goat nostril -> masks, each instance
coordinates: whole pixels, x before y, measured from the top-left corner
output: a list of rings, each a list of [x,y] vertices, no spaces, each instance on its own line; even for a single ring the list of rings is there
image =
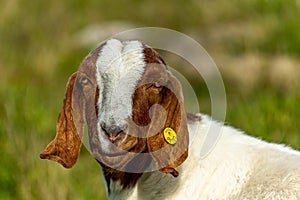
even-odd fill
[[[100,125],[101,129],[107,134],[107,127],[105,123],[103,122],[101,122]]]
[[[100,123],[100,125],[102,129],[109,139],[109,140],[113,141],[117,140],[121,136],[123,132],[127,127],[127,125],[120,126],[114,125],[107,126],[105,123]]]

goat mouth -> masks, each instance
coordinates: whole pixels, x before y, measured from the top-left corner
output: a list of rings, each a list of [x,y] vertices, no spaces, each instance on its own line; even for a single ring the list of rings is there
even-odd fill
[[[132,173],[143,173],[145,170],[145,166],[146,168],[149,164],[149,154],[147,154],[145,149],[140,152],[135,152],[136,150],[136,146],[133,146],[132,148],[127,151],[114,152],[110,153],[105,153],[101,155],[96,156],[95,159],[96,159],[98,163],[100,163],[102,167],[105,166],[105,168],[113,169],[119,171],[127,172]]]
[[[125,170],[124,167],[138,154],[126,151],[119,151],[121,152],[104,153],[100,155],[95,155],[95,159],[99,162],[111,168],[121,170],[119,171],[123,171]]]
[[[125,134],[121,137],[123,138],[118,138],[118,139],[114,141],[110,141],[110,143],[105,147],[101,145],[101,147],[102,148],[98,149],[99,154],[101,151],[101,155],[109,157],[113,157],[126,156],[126,155],[139,153],[145,150],[145,145],[140,146],[138,138],[134,137],[131,136],[131,137],[126,134]]]
[[[117,145],[117,143],[121,143],[126,137],[126,133],[122,131],[123,132],[120,132],[116,134],[112,134],[110,135],[106,134],[110,142]]]
[[[110,151],[112,152],[103,152],[102,155],[110,157],[112,157],[125,156],[131,154],[135,154],[140,153],[146,149],[144,148],[141,149],[137,148],[137,143],[129,147],[125,148],[124,148],[121,146],[115,146],[113,150]]]
[[[91,134],[92,136],[90,139],[92,146],[90,146],[94,157],[98,162],[110,167],[113,168],[122,170],[127,164],[139,154],[146,150],[147,147],[145,138],[136,137],[131,134],[128,134],[129,130],[124,130],[118,133],[117,137],[113,138],[108,138],[111,136],[105,132],[101,129],[97,134]],[[131,133],[134,131],[129,131]]]

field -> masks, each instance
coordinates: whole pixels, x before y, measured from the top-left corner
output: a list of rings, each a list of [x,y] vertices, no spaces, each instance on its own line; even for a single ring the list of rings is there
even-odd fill
[[[82,149],[78,164],[68,171],[54,162],[41,160],[38,155],[55,135],[57,117],[62,105],[66,82],[70,74],[78,69],[80,63],[94,46],[114,32],[128,28],[153,26],[169,28],[188,34],[197,40],[213,58],[222,73],[227,94],[227,108],[226,123],[243,130],[250,134],[268,141],[287,144],[293,148],[300,149],[300,30],[299,22],[300,16],[300,0],[247,0],[188,1],[120,1],[116,3],[106,0],[96,1],[65,0],[67,1],[2,0],[0,10],[0,149],[2,157],[0,167],[0,199],[105,199],[105,193],[100,174],[100,168],[86,149]],[[210,114],[210,100],[204,82],[193,79],[192,84],[198,96],[202,112]],[[94,32],[98,33],[100,37],[92,38]]]

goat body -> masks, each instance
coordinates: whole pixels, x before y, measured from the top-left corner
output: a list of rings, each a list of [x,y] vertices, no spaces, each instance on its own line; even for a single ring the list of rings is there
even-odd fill
[[[196,137],[190,145],[188,158],[178,169],[180,174],[177,179],[169,175],[157,171],[143,174],[133,189],[121,190],[118,186],[118,182],[113,183],[111,188],[119,188],[112,192],[112,199],[151,199],[300,199],[300,153],[286,146],[269,143],[247,135],[240,131],[228,126],[225,126],[212,120],[207,116],[198,114],[202,119],[198,121],[188,120],[190,137]],[[211,152],[205,157],[200,155],[201,149],[211,126],[219,126],[221,129],[220,137]]]
[[[300,199],[300,153],[282,145],[272,144],[246,135],[240,131],[212,120],[207,116],[200,114],[186,114],[183,107],[183,97],[180,84],[168,70],[164,61],[153,49],[137,41],[130,41],[122,42],[113,38],[100,45],[89,54],[82,63],[78,71],[72,75],[68,82],[63,109],[59,116],[57,126],[57,135],[41,154],[40,157],[56,161],[68,168],[72,167],[76,162],[80,151],[85,120],[87,123],[91,152],[102,167],[103,175],[106,185],[108,199]],[[219,136],[213,147],[207,155],[203,156],[201,151],[211,132],[218,130]],[[165,136],[166,130],[171,131],[172,140]]]

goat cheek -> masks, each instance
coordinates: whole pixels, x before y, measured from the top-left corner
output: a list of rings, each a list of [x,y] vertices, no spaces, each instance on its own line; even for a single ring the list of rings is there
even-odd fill
[[[139,126],[146,126],[150,122],[149,113],[149,105],[147,100],[144,95],[143,97],[141,96],[138,101],[134,101],[133,106],[132,118],[134,123]]]

